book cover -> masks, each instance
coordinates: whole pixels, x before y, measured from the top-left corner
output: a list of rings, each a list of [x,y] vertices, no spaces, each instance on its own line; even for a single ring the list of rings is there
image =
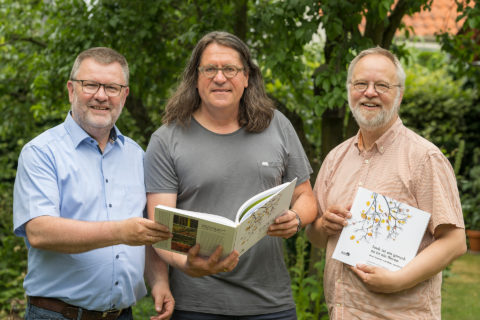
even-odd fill
[[[243,203],[238,210],[235,222],[225,217],[212,214],[191,211],[159,205],[155,209],[155,221],[168,226],[173,234],[173,238],[156,243],[154,247],[186,254],[196,243],[200,244],[200,255],[209,256],[221,244],[223,248],[222,257],[226,256],[236,249],[241,255],[266,235],[268,228],[278,216],[282,215],[290,206],[297,179],[272,188],[255,195]]]
[[[348,221],[348,225],[344,227],[332,256],[335,259],[353,266],[360,263],[382,267],[392,271],[399,270],[415,257],[429,221],[430,214],[419,209],[364,188],[360,187],[352,205],[351,212],[352,216]]]

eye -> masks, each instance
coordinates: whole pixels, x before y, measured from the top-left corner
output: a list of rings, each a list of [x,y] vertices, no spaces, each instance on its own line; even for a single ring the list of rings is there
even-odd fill
[[[88,88],[89,89],[96,89],[98,87],[98,83],[92,82],[84,82],[84,87]]]
[[[379,83],[375,83],[375,86],[379,89],[384,90],[388,90],[390,87],[390,85],[386,83],[380,82]]]
[[[228,65],[223,68],[224,72],[229,73],[234,73],[236,72],[236,68],[234,66],[230,66]]]
[[[107,85],[105,86],[106,90],[107,90],[111,92],[115,92],[119,90],[119,87],[118,87],[114,85]]]
[[[359,81],[360,82],[355,82],[353,85],[355,89],[359,90],[363,90],[367,88],[368,87],[368,83],[367,82],[363,82]]]
[[[213,73],[217,71],[217,68],[215,66],[211,65],[204,67],[204,71],[208,73]]]

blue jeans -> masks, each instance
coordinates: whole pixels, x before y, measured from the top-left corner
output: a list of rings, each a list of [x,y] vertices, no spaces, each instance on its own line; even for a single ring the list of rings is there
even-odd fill
[[[34,306],[28,303],[25,315],[25,320],[77,320],[81,319],[83,309],[80,309],[77,319],[72,319],[64,317],[62,314],[52,311]],[[133,317],[131,309],[127,312],[123,312],[116,320],[133,320]]]
[[[172,317],[172,320],[297,320],[296,309],[294,308],[289,310],[273,313],[268,314],[245,316],[229,316],[214,314],[194,312],[187,311],[175,310]]]

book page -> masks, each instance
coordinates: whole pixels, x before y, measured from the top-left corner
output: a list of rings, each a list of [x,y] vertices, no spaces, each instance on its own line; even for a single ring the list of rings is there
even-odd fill
[[[210,221],[198,219],[187,214],[183,214],[182,210],[173,211],[161,209],[158,205],[155,210],[155,221],[167,225],[173,234],[173,238],[156,243],[154,247],[186,254],[196,243],[200,243],[200,250],[199,255],[204,256],[209,256],[214,252],[218,245],[223,245],[222,257],[227,256],[233,249],[235,231],[233,227]],[[230,219],[230,224],[234,224]]]
[[[284,189],[291,184],[296,184],[297,178],[290,182],[284,183],[275,187],[268,189],[252,197],[243,203],[241,207],[237,210],[236,223],[237,225],[245,220],[256,210],[267,202],[271,196],[279,192]]]
[[[278,216],[282,215],[290,206],[292,197],[296,184],[296,178],[292,182],[282,185],[284,189],[269,197],[267,202],[264,202],[262,206],[258,207],[256,211],[252,211],[248,217],[243,220],[239,226],[237,226],[237,236],[235,242],[235,248],[239,253],[241,255],[266,235],[268,228]]]
[[[424,234],[430,217],[429,213],[363,188],[359,188],[351,209],[352,217],[348,220],[348,224],[341,232],[339,240],[332,256],[333,258],[353,266],[360,263],[382,267],[394,271],[399,270],[415,257]]]

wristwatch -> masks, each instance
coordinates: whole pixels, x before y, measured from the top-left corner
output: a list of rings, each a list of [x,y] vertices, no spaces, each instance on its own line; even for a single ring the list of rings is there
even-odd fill
[[[296,221],[297,219],[298,224],[296,232],[297,233],[301,230],[302,226],[302,224],[299,214],[295,211],[296,210],[290,209],[290,211],[294,212],[296,216]]]

